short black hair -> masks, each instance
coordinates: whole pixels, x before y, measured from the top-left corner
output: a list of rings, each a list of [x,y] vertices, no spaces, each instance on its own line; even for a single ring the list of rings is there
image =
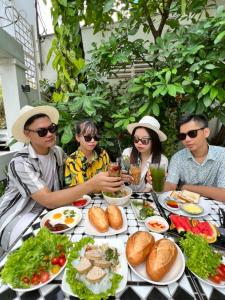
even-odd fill
[[[41,113],[39,114],[37,114],[29,118],[24,125],[24,130],[28,128],[36,119],[45,117],[49,118],[49,116],[45,114]]]
[[[186,114],[188,115],[183,115],[178,121],[176,125],[177,130],[179,131],[181,126],[184,124],[189,123],[187,122],[193,121],[201,124],[202,127],[207,128],[208,128],[208,121],[206,117],[204,115],[200,114]]]

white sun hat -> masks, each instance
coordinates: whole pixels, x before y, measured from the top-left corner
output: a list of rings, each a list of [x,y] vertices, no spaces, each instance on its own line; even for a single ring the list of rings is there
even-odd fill
[[[148,128],[154,131],[158,134],[160,141],[162,142],[167,140],[167,136],[160,130],[160,124],[158,121],[158,120],[151,116],[145,116],[137,123],[132,123],[127,126],[127,129],[130,134],[132,134],[134,129],[138,127],[143,127]]]
[[[12,134],[15,139],[20,142],[25,143],[29,143],[29,139],[24,133],[24,126],[27,120],[34,116],[35,115],[40,114],[44,114],[48,116],[52,123],[58,124],[59,114],[59,113],[57,109],[51,106],[40,106],[34,107],[27,105],[20,110],[18,118],[17,118],[12,127]]]

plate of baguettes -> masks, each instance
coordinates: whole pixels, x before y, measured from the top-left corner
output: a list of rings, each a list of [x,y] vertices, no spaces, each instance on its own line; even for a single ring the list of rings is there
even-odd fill
[[[169,191],[164,193],[159,196],[159,202],[162,207],[171,212],[177,214],[190,217],[201,217],[205,216],[209,214],[211,210],[211,207],[207,200],[203,197],[196,193],[184,190],[182,191]],[[179,208],[174,211],[173,207],[169,207],[167,204],[168,200],[174,200],[178,202]]]

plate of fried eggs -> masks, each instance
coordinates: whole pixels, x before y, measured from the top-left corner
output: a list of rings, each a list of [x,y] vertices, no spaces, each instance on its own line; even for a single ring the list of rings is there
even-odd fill
[[[42,227],[47,227],[51,232],[56,233],[62,233],[72,229],[74,227],[79,223],[82,217],[82,213],[81,210],[76,207],[72,206],[64,206],[66,207],[61,207],[50,211],[43,217],[40,223],[41,228]]]

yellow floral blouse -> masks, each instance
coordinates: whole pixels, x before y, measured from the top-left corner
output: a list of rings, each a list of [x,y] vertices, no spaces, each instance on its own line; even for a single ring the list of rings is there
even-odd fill
[[[94,153],[93,157],[92,162],[88,162],[87,159],[82,151],[81,151],[79,147],[78,150],[69,156],[66,161],[65,168],[65,185],[68,186],[74,186],[82,183],[91,178],[98,173],[101,172],[107,171],[110,162],[109,157],[106,151],[102,149],[99,155],[95,152]]]

